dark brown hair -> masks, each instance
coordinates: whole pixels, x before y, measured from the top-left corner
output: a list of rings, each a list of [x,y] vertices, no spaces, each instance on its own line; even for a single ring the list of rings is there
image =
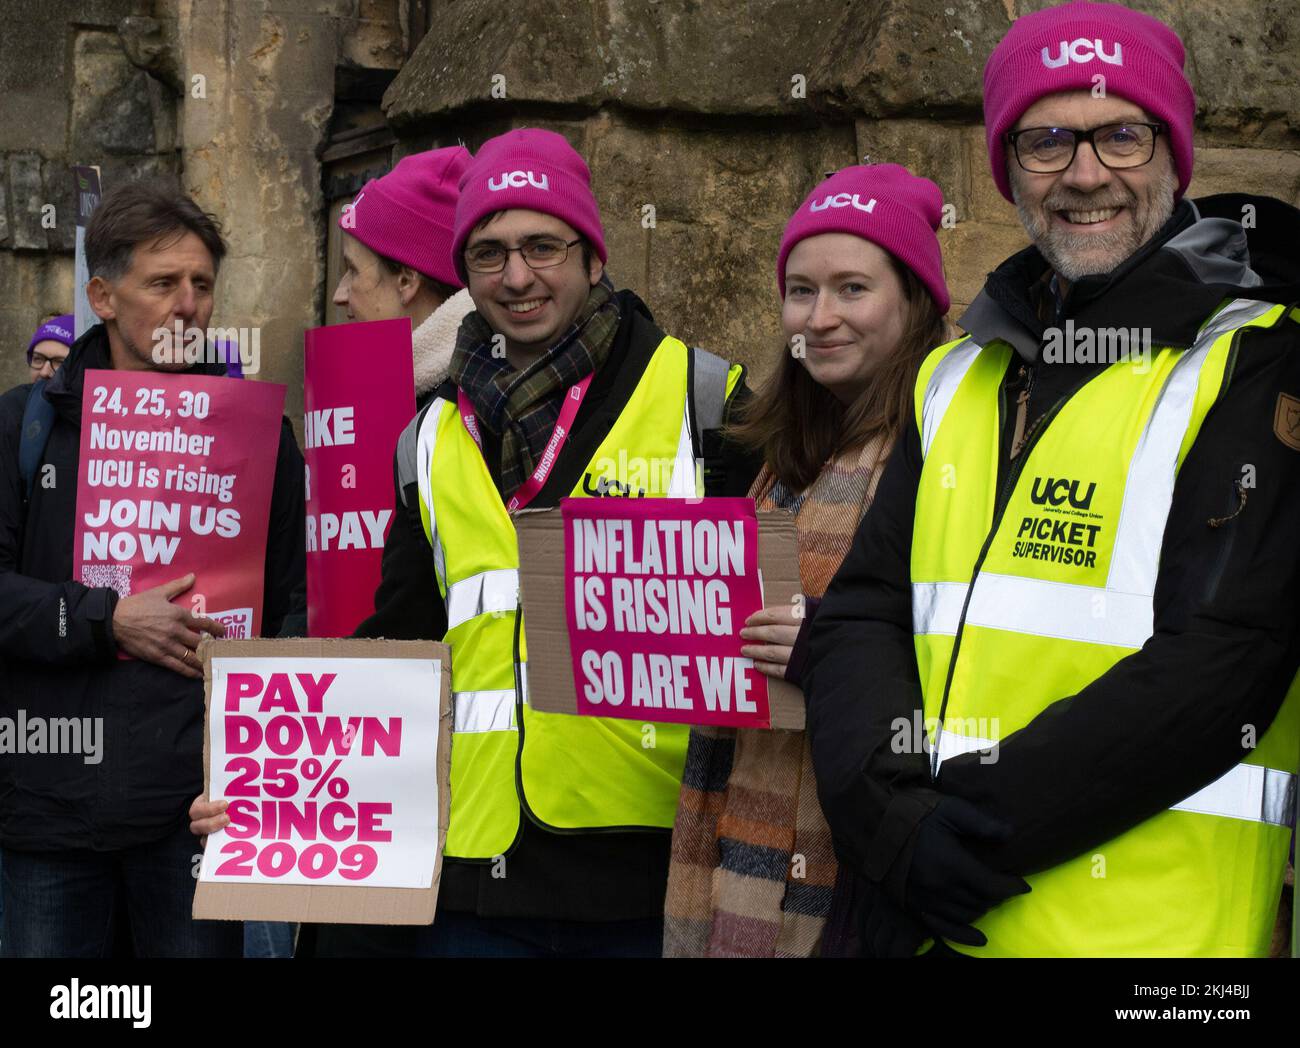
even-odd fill
[[[218,270],[226,252],[226,246],[216,216],[203,211],[174,181],[161,177],[120,184],[107,191],[91,216],[85,235],[85,250],[89,275],[113,281],[120,279],[130,268],[134,247],[173,234],[178,239],[188,231],[197,235],[212,256],[214,272]]]
[[[802,492],[816,479],[827,461],[881,435],[890,445],[898,438],[909,415],[916,374],[927,353],[948,338],[948,325],[927,290],[914,273],[890,254],[890,262],[902,286],[904,302],[903,333],[897,346],[853,405],[846,405],[816,382],[788,344],[780,362],[751,399],[740,408],[729,435],[739,443],[763,452],[767,466],[791,491]]]

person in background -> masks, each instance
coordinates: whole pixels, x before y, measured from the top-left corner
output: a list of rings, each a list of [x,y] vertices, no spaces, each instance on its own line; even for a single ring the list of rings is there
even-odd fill
[[[32,381],[51,379],[67,357],[74,340],[75,317],[71,314],[49,316],[36,330],[27,349],[27,362],[31,371]]]
[[[411,318],[417,410],[424,405],[447,375],[460,323],[475,307],[452,261],[450,252],[459,180],[471,160],[469,152],[461,145],[412,154],[400,160],[390,173],[368,183],[341,215],[343,273],[331,301],[345,311],[348,322]]]
[[[938,186],[894,164],[842,168],[816,187],[790,218],[776,260],[785,346],[768,380],[739,414],[730,437],[763,453],[764,467],[750,490],[760,511],[790,512],[796,519],[804,606],[773,605],[751,616],[741,634],[749,642],[743,650],[763,673],[798,683],[806,628],[873,497],[884,460],[907,423],[911,390],[919,364],[930,349],[946,340],[945,314],[949,305],[937,236],[943,200]],[[808,956],[817,951],[831,903],[837,868],[828,828],[820,810],[804,731],[693,728],[675,825],[665,916],[665,956]]]
[[[409,318],[411,322],[414,379],[417,412],[431,397],[437,386],[446,378],[460,323],[474,306],[449,256],[459,179],[471,159],[466,148],[454,146],[404,156],[388,174],[368,182],[340,215],[343,271],[331,301],[344,310],[348,323]],[[414,514],[411,529],[389,529],[395,543],[385,547],[376,606],[387,603],[405,589],[422,587],[427,578],[393,566],[406,560],[405,540],[419,533],[418,511],[398,484],[394,517]],[[289,637],[307,635],[307,595],[305,584],[295,593],[280,636]],[[200,798],[194,815],[197,822],[224,811],[220,801],[209,804]]]

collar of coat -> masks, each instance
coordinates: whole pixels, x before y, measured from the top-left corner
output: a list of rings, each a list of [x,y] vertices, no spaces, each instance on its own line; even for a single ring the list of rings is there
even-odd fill
[[[475,309],[467,289],[461,289],[446,300],[425,319],[414,331],[412,337],[415,389],[417,399],[437,388],[447,377],[461,320]]]
[[[1194,201],[1183,199],[1159,233],[1112,272],[1083,278],[1071,285],[1057,312],[1057,325],[1073,319],[1075,327],[1150,328],[1153,346],[1190,347],[1206,317],[1227,297],[1289,303],[1300,301],[1300,264],[1286,245],[1300,241],[1300,211],[1276,199],[1238,194],[1224,194]],[[957,323],[982,345],[998,339],[1008,342],[1027,363],[1039,363],[1046,326],[1038,313],[1050,266],[1033,245],[1010,257],[988,276],[987,283]]]

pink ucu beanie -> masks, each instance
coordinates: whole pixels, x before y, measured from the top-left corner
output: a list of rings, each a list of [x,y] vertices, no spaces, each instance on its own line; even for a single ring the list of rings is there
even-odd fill
[[[1038,98],[1058,92],[1094,89],[1098,73],[1104,76],[1104,92],[1130,100],[1168,125],[1170,146],[1179,181],[1176,198],[1181,198],[1192,178],[1195,96],[1184,74],[1184,48],[1177,34],[1157,18],[1113,3],[1072,2],[1019,17],[991,54],[984,70],[984,110],[987,146],[995,184],[1008,201],[1013,200],[1007,172],[1005,135]]]
[[[452,257],[458,272],[464,273],[462,250],[475,225],[486,216],[507,209],[529,209],[562,219],[589,241],[602,263],[608,260],[598,206],[592,191],[589,167],[562,135],[542,129],[520,128],[485,141],[461,179],[456,212]]]
[[[941,314],[947,312],[950,304],[936,232],[942,219],[943,194],[935,183],[894,164],[848,166],[827,178],[808,195],[788,222],[780,246],[777,264],[778,287],[784,299],[786,259],[795,245],[802,240],[825,233],[842,232],[866,239],[885,249],[915,273],[928,290]]]
[[[344,208],[338,224],[376,253],[402,263],[438,281],[459,288],[464,284],[451,263],[449,248],[452,234],[458,183],[471,158],[465,147],[455,146],[404,156],[388,174],[367,183],[349,207]]]

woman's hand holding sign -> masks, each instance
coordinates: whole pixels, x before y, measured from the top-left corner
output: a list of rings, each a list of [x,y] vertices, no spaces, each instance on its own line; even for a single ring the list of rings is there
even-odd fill
[[[172,599],[192,587],[195,575],[190,574],[119,600],[112,621],[114,639],[118,647],[133,657],[167,667],[184,676],[196,679],[202,679],[201,663],[195,652],[205,632],[218,637],[225,635],[225,627],[215,620],[194,614],[184,607],[171,603]]]
[[[796,605],[783,604],[764,607],[747,618],[745,627],[739,633],[744,640],[762,642],[747,644],[741,648],[741,655],[754,659],[755,668],[767,676],[780,679],[784,677],[802,621],[796,614]]]

